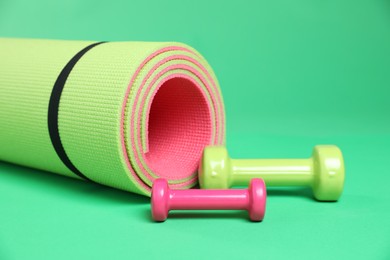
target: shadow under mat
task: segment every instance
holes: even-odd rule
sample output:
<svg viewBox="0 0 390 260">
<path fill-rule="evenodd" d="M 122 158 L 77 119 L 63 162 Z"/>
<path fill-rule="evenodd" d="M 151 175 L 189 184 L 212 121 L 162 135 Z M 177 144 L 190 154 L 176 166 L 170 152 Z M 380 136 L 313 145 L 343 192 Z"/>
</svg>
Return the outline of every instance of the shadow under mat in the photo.
<svg viewBox="0 0 390 260">
<path fill-rule="evenodd" d="M 1 178 L 7 179 L 11 182 L 18 183 L 18 185 L 23 185 L 36 186 L 39 188 L 47 188 L 59 190 L 66 194 L 85 196 L 89 196 L 101 200 L 106 200 L 118 203 L 129 204 L 147 204 L 150 202 L 150 198 L 141 195 L 112 188 L 98 184 L 68 177 L 45 171 L 17 165 L 6 162 L 0 161 L 0 168 Z"/>
</svg>

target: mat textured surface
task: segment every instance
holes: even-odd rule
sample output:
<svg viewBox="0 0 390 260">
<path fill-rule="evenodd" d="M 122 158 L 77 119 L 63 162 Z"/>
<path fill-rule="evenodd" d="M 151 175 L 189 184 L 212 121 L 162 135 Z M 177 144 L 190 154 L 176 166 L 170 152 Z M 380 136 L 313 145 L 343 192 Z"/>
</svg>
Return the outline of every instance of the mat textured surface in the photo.
<svg viewBox="0 0 390 260">
<path fill-rule="evenodd" d="M 224 144 L 224 108 L 217 80 L 211 68 L 202 56 L 192 48 L 179 43 L 133 42 L 96 42 L 17 39 L 0 39 L 0 125 L 0 159 L 6 161 L 77 178 L 86 179 L 109 186 L 146 195 L 150 195 L 150 186 L 155 178 L 162 177 L 167 179 L 172 187 L 180 189 L 192 187 L 197 181 L 196 169 L 204 146 L 208 144 Z"/>
</svg>

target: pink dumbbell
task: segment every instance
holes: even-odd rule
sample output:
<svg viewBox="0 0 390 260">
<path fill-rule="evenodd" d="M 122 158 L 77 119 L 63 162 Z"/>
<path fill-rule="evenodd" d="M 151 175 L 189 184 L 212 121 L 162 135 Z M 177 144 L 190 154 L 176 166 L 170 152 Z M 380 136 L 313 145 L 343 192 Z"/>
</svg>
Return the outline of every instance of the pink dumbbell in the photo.
<svg viewBox="0 0 390 260">
<path fill-rule="evenodd" d="M 226 210 L 230 209 L 241 210 L 248 210 L 251 221 L 260 221 L 264 218 L 266 201 L 266 190 L 264 182 L 262 179 L 252 179 L 248 189 L 205 190 L 201 189 L 177 190 L 171 190 L 168 185 L 167 181 L 164 179 L 156 179 L 153 184 L 151 202 L 152 216 L 155 221 L 165 221 L 170 210 Z"/>
</svg>

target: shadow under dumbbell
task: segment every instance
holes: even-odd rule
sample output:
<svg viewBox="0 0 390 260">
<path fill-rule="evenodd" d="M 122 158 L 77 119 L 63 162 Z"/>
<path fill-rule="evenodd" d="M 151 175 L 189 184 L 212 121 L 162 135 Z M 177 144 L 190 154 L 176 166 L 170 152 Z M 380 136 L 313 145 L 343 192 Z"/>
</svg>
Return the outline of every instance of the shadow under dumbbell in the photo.
<svg viewBox="0 0 390 260">
<path fill-rule="evenodd" d="M 212 210 L 208 211 L 202 210 L 198 210 L 200 211 L 174 211 L 170 212 L 167 221 L 169 221 L 169 219 L 235 219 L 240 221 L 251 222 L 249 218 L 248 212 L 244 211 L 228 210 L 224 210 L 216 211 Z"/>
<path fill-rule="evenodd" d="M 311 188 L 307 187 L 280 187 L 276 188 L 272 187 L 271 188 L 267 188 L 267 196 L 271 196 L 290 197 L 299 197 L 311 200 L 315 200 Z"/>
</svg>

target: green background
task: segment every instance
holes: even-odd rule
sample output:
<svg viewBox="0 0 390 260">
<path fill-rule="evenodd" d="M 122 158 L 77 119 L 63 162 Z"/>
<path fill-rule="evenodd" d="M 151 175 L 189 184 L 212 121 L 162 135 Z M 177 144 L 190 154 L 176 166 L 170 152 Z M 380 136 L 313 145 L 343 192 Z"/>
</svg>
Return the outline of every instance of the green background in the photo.
<svg viewBox="0 0 390 260">
<path fill-rule="evenodd" d="M 231 156 L 239 158 L 254 157 L 309 157 L 315 144 L 337 144 L 345 154 L 346 178 L 345 190 L 339 203 L 320 203 L 313 200 L 310 189 L 297 188 L 269 190 L 266 219 L 261 223 L 249 223 L 246 212 L 173 212 L 165 223 L 152 223 L 148 198 L 68 178 L 0 162 L 0 259 L 88 259 L 197 258 L 201 257 L 230 258 L 246 257 L 270 259 L 390 259 L 390 176 L 388 164 L 390 149 L 390 1 L 315 1 L 311 0 L 241 1 L 89 1 L 74 0 L 60 1 L 0 0 L 0 37 L 9 37 L 125 41 L 180 41 L 195 47 L 207 58 L 219 78 L 225 101 L 227 117 L 227 143 Z"/>
</svg>

